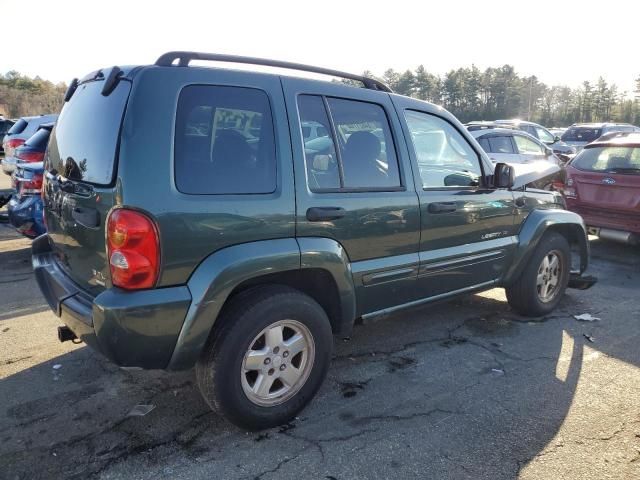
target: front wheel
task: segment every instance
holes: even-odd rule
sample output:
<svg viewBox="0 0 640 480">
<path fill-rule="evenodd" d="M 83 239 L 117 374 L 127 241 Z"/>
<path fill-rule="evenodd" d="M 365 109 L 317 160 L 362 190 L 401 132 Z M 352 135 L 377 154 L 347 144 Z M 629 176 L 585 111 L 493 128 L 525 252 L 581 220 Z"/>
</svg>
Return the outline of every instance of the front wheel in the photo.
<svg viewBox="0 0 640 480">
<path fill-rule="evenodd" d="M 324 380 L 330 363 L 333 339 L 329 321 L 322 307 L 310 297 L 296 290 L 281 286 L 268 286 L 251 290 L 232 301 L 218 321 L 223 322 L 210 340 L 196 366 L 196 374 L 200 391 L 212 409 L 219 411 L 235 424 L 251 431 L 276 426 L 291 419 L 312 399 Z"/>
<path fill-rule="evenodd" d="M 541 240 L 519 278 L 514 284 L 506 288 L 507 299 L 512 308 L 522 315 L 529 316 L 541 316 L 550 313 L 558 304 L 565 292 L 569 279 L 571 260 L 570 247 L 565 237 L 555 232 L 548 232 Z"/>
</svg>

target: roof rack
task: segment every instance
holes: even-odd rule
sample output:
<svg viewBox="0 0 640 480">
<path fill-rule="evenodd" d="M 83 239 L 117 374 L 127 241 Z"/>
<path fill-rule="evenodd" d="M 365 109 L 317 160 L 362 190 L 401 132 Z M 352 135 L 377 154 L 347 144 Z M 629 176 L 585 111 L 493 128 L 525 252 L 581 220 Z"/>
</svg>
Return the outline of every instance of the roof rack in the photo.
<svg viewBox="0 0 640 480">
<path fill-rule="evenodd" d="M 372 78 L 367 77 L 325 68 L 289 62 L 259 58 L 231 55 L 206 53 L 183 51 L 173 51 L 162 54 L 154 64 L 158 66 L 173 66 L 175 61 L 178 60 L 177 67 L 187 67 L 192 60 L 200 60 L 268 66 L 310 72 L 353 80 L 360 82 L 368 89 L 381 91 L 390 93 L 394 93 L 387 85 L 380 81 Z"/>
</svg>

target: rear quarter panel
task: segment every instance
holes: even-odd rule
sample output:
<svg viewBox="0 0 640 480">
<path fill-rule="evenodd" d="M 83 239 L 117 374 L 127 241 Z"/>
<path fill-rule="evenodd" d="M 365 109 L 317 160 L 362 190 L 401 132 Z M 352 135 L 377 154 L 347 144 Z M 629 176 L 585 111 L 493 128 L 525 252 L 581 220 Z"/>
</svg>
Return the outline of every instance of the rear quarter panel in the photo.
<svg viewBox="0 0 640 480">
<path fill-rule="evenodd" d="M 185 283 L 197 265 L 211 254 L 228 246 L 256 241 L 295 236 L 295 201 L 293 185 L 292 160 L 287 119 L 280 81 L 278 76 L 192 67 L 152 67 L 143 68 L 135 78 L 122 133 L 119 170 L 119 204 L 139 208 L 149 213 L 157 222 L 160 234 L 162 267 L 159 286 Z M 179 192 L 176 187 L 174 171 L 174 136 L 177 104 L 181 90 L 187 85 L 221 85 L 257 88 L 266 92 L 270 101 L 276 138 L 278 184 L 275 193 L 254 195 L 192 195 Z"/>
</svg>

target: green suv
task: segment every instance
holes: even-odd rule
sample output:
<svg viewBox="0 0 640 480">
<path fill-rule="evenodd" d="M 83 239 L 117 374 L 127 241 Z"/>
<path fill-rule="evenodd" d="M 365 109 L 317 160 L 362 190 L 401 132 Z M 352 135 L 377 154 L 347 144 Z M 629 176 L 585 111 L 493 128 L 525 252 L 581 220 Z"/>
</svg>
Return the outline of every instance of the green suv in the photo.
<svg viewBox="0 0 640 480">
<path fill-rule="evenodd" d="M 52 310 L 66 325 L 57 329 L 60 340 L 82 340 L 120 366 L 175 370 L 195 367 L 198 385 L 209 405 L 243 428 L 258 429 L 278 425 L 294 417 L 315 395 L 328 371 L 334 335 L 348 336 L 356 320 L 372 318 L 415 305 L 498 286 L 506 288 L 510 305 L 522 315 L 545 315 L 557 305 L 567 286 L 586 288 L 594 281 L 581 276 L 588 263 L 589 247 L 582 218 L 564 209 L 559 195 L 520 186 L 511 166 L 493 165 L 459 121 L 440 107 L 392 93 L 384 84 L 372 79 L 310 66 L 241 57 L 175 51 L 161 56 L 154 65 L 99 70 L 71 83 L 46 153 L 43 192 L 48 233 L 33 242 L 33 264 L 37 281 Z M 193 59 L 275 66 L 341 77 L 364 87 L 266 73 L 188 66 Z M 318 135 L 303 135 L 303 125 L 316 125 Z"/>
</svg>

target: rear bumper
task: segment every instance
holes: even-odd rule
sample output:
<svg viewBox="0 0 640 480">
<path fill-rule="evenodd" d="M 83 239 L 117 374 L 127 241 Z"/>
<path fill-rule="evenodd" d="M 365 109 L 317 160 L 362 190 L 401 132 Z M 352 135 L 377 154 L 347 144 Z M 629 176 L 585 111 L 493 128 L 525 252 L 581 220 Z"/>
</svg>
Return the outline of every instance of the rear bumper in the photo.
<svg viewBox="0 0 640 480">
<path fill-rule="evenodd" d="M 640 235 L 640 219 L 636 214 L 632 214 L 615 211 L 599 212 L 595 212 L 591 209 L 585 207 L 574 199 L 567 199 L 568 208 L 582 216 L 586 225 L 589 227 L 610 229 L 624 232 L 628 232 Z"/>
<path fill-rule="evenodd" d="M 164 369 L 168 365 L 191 301 L 191 294 L 186 286 L 130 292 L 116 288 L 107 289 L 94 298 L 74 283 L 58 264 L 52 251 L 47 235 L 42 235 L 32 242 L 32 262 L 37 282 L 52 311 L 75 333 L 78 338 L 100 352 L 117 365 L 150 369 Z"/>
</svg>

